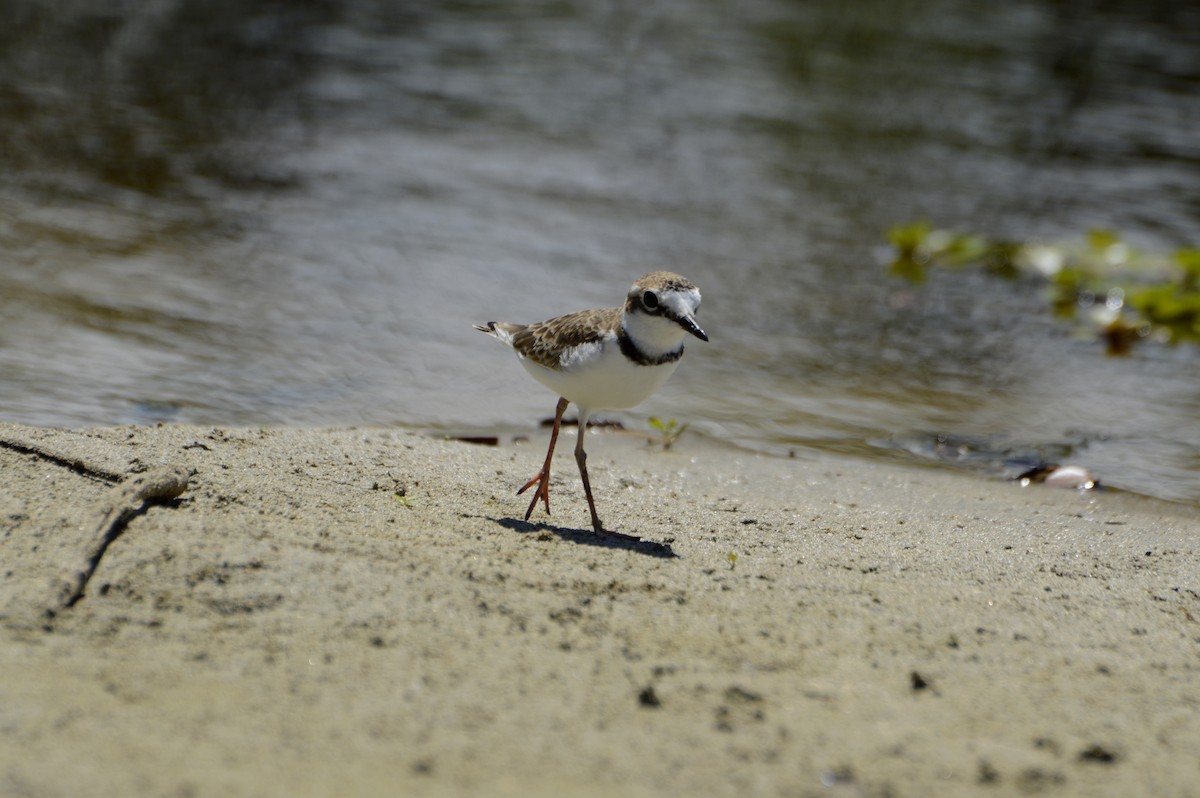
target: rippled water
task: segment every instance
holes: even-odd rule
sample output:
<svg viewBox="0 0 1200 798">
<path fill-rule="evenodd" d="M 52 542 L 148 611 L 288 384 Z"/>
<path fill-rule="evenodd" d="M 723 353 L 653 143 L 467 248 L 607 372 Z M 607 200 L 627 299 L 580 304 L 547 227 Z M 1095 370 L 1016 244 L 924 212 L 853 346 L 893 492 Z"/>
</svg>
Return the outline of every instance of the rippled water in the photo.
<svg viewBox="0 0 1200 798">
<path fill-rule="evenodd" d="M 472 323 L 493 319 L 529 321 L 581 308 L 618 304 L 632 278 L 659 267 L 687 274 L 705 293 L 701 318 L 713 342 L 695 343 L 666 389 L 623 419 L 636 426 L 648 415 L 673 416 L 718 439 L 760 450 L 958 462 L 998 474 L 1042 457 L 1089 465 L 1108 484 L 1167 498 L 1200 501 L 1200 352 L 1144 346 L 1120 360 L 1047 317 L 1038 286 L 963 272 L 914 287 L 887 276 L 883 230 L 914 218 L 995 235 L 1056 240 L 1111 226 L 1140 246 L 1165 251 L 1200 241 L 1200 11 L 1182 4 L 1035 2 L 747 2 L 448 4 L 164 0 L 121 12 L 89 4 L 0 1 L 8 30 L 0 34 L 0 168 L 0 418 L 38 424 L 156 422 L 404 425 L 446 431 L 525 428 L 552 411 L 554 400 Z"/>
</svg>

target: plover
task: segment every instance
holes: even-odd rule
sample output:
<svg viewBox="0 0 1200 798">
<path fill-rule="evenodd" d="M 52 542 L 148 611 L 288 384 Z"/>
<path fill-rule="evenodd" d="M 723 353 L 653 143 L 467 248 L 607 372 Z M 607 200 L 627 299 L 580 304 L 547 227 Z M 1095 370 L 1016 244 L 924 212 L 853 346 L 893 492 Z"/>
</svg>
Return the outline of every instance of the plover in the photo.
<svg viewBox="0 0 1200 798">
<path fill-rule="evenodd" d="M 518 496 L 536 484 L 537 488 L 524 517 L 527 522 L 540 498 L 549 516 L 549 488 L 551 463 L 563 414 L 570 402 L 580 411 L 575 453 L 595 533 L 605 533 L 595 507 L 586 466 L 584 440 L 588 420 L 595 411 L 632 408 L 653 394 L 675 370 L 684 351 L 683 340 L 688 333 L 706 342 L 709 338 L 694 318 L 702 297 L 694 284 L 678 274 L 658 270 L 639 278 L 630 288 L 623 307 L 580 311 L 533 324 L 492 322 L 474 327 L 511 346 L 530 375 L 559 395 L 549 446 L 541 470 L 517 492 Z"/>
</svg>

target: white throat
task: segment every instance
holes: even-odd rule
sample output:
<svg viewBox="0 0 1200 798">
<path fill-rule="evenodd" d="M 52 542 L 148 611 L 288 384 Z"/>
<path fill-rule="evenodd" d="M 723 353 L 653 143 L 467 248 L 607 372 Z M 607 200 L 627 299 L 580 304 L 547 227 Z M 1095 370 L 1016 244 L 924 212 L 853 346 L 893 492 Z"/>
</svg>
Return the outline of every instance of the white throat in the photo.
<svg viewBox="0 0 1200 798">
<path fill-rule="evenodd" d="M 678 351 L 687 332 L 676 322 L 664 317 L 636 311 L 631 312 L 627 307 L 622 314 L 622 321 L 625 331 L 636 346 L 645 355 L 654 358 Z M 678 316 L 693 316 L 700 301 L 699 291 L 684 292 L 674 291 L 661 295 L 659 300 Z"/>
</svg>

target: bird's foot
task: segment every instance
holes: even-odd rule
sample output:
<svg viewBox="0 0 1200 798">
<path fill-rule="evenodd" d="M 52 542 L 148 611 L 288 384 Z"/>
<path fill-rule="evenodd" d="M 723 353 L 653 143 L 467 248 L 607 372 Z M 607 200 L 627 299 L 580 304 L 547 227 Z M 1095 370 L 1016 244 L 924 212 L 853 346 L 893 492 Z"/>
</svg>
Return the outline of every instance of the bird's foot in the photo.
<svg viewBox="0 0 1200 798">
<path fill-rule="evenodd" d="M 548 469 L 543 469 L 516 492 L 519 496 L 536 484 L 537 488 L 523 519 L 528 521 L 540 498 L 543 501 L 547 515 L 550 515 L 549 500 L 549 490 L 550 474 Z"/>
</svg>

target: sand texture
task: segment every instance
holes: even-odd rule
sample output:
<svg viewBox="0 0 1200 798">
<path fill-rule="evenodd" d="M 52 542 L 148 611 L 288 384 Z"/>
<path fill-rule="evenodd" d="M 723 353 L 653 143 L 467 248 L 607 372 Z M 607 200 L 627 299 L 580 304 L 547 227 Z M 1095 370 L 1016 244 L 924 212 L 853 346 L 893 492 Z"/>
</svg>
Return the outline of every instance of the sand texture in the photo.
<svg viewBox="0 0 1200 798">
<path fill-rule="evenodd" d="M 594 536 L 565 431 L 551 495 L 552 515 L 521 522 L 527 501 L 513 491 L 538 469 L 546 436 L 493 448 L 441 441 L 393 430 L 216 429 L 178 426 L 61 430 L 0 426 L 0 796 L 376 795 L 659 796 L 1200 795 L 1200 522 L 1195 509 L 1111 493 L 1079 494 L 950 474 L 852 462 L 773 459 L 710 447 L 687 435 L 666 453 L 635 437 L 600 432 L 589 436 L 590 468 L 601 517 L 609 527 L 646 539 L 636 544 Z"/>
</svg>

